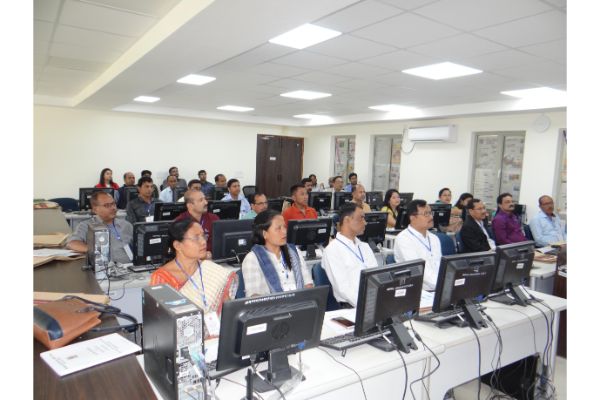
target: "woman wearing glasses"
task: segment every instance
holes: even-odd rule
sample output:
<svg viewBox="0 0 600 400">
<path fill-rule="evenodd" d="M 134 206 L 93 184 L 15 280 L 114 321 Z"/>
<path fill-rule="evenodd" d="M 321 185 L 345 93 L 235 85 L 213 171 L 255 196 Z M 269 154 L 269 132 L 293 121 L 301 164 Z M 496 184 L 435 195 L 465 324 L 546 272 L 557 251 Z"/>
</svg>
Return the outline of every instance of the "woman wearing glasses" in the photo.
<svg viewBox="0 0 600 400">
<path fill-rule="evenodd" d="M 254 246 L 244 259 L 242 266 L 246 297 L 257 296 L 280 292 L 313 287 L 313 282 L 309 271 L 303 258 L 298 252 L 294 245 L 287 244 L 287 231 L 284 219 L 279 212 L 268 209 L 256 215 L 253 227 L 253 240 Z"/>
<path fill-rule="evenodd" d="M 156 270 L 151 276 L 150 285 L 168 284 L 193 302 L 207 313 L 216 312 L 220 314 L 222 303 L 227 300 L 235 298 L 237 287 L 237 277 L 236 273 L 213 262 L 206 259 L 207 253 L 207 245 L 203 230 L 200 224 L 190 218 L 187 218 L 170 224 L 169 232 L 171 251 L 175 254 L 175 258 Z"/>
</svg>

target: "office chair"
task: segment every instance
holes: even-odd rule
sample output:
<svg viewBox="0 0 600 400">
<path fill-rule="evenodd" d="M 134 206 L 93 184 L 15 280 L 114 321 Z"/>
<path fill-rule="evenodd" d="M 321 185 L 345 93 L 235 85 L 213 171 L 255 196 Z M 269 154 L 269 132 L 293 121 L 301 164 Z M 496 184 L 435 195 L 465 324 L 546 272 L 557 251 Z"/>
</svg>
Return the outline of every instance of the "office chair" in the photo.
<svg viewBox="0 0 600 400">
<path fill-rule="evenodd" d="M 464 247 L 461 238 L 460 231 L 459 231 L 457 232 L 456 232 L 454 237 L 456 244 L 456 252 L 459 253 L 463 253 L 464 251 Z"/>
<path fill-rule="evenodd" d="M 442 232 L 433 232 L 439 239 L 440 240 L 442 256 L 451 255 L 455 254 L 456 253 L 456 249 L 455 244 L 452 238 Z"/>
<path fill-rule="evenodd" d="M 238 285 L 235 297 L 235 299 L 245 298 L 245 286 L 243 278 L 242 270 L 241 268 L 236 271 L 236 273 L 238 277 Z"/>
<path fill-rule="evenodd" d="M 334 297 L 332 288 L 329 280 L 325 271 L 322 267 L 320 263 L 316 263 L 318 264 L 313 265 L 312 270 L 313 281 L 315 286 L 328 286 L 329 288 L 327 300 L 327 306 L 326 311 L 331 311 L 340 309 L 341 307 Z"/>
<path fill-rule="evenodd" d="M 79 205 L 78 200 L 77 200 L 73 198 L 54 198 L 48 200 L 59 204 L 63 212 L 66 212 L 79 211 Z"/>
<path fill-rule="evenodd" d="M 535 240 L 533 236 L 532 232 L 528 224 L 523 224 L 523 229 L 525 236 L 527 239 L 528 240 L 534 241 Z"/>
<path fill-rule="evenodd" d="M 257 187 L 253 185 L 246 185 L 248 186 L 243 186 L 242 191 L 244 196 L 247 197 L 252 194 L 255 194 L 257 190 Z"/>
</svg>

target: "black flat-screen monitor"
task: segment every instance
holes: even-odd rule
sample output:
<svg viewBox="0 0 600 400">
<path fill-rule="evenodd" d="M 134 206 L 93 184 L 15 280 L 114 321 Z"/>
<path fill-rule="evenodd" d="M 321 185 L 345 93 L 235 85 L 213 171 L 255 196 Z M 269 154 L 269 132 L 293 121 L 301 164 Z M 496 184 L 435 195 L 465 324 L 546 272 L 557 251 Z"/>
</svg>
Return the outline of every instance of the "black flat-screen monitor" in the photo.
<svg viewBox="0 0 600 400">
<path fill-rule="evenodd" d="M 526 307 L 528 302 L 527 297 L 519 287 L 522 283 L 527 285 L 534 258 L 534 241 L 526 241 L 517 243 L 502 245 L 496 247 L 497 261 L 497 270 L 492 291 L 498 293 L 507 291 L 512 295 L 513 299 L 508 299 L 504 296 L 493 298 L 495 300 L 510 304 L 518 304 Z"/>
<path fill-rule="evenodd" d="M 124 202 L 125 206 L 128 202 L 137 198 L 139 194 L 138 187 L 136 186 L 127 186 L 123 188 L 122 194 L 125 198 Z"/>
<path fill-rule="evenodd" d="M 522 204 L 515 203 L 514 206 L 513 214 L 516 215 L 520 222 L 522 223 L 524 222 L 523 219 L 524 214 L 526 214 L 526 205 Z"/>
<path fill-rule="evenodd" d="M 320 218 L 318 219 L 296 220 L 289 220 L 287 228 L 287 243 L 294 244 L 300 246 L 306 246 L 307 256 L 306 254 L 306 259 L 316 259 L 316 254 L 315 249 L 317 245 L 326 245 L 329 240 L 332 223 L 332 218 Z"/>
<path fill-rule="evenodd" d="M 404 193 L 399 193 L 400 201 L 400 206 L 402 207 L 406 207 L 413 199 L 414 193 L 412 192 L 402 192 Z"/>
<path fill-rule="evenodd" d="M 89 187 L 87 188 L 79 188 L 79 207 L 81 211 L 90 210 L 92 209 L 90 201 L 91 197 L 94 192 L 101 191 L 110 194 L 114 199 L 115 195 L 115 190 L 112 188 L 99 188 Z"/>
<path fill-rule="evenodd" d="M 382 337 L 368 343 L 387 352 L 396 348 L 407 353 L 412 349 L 417 349 L 416 345 L 404 326 L 403 322 L 418 315 L 423 281 L 425 261 L 420 259 L 405 262 L 392 264 L 374 268 L 362 269 L 360 277 L 354 335 L 360 336 L 386 329 L 390 329 L 390 338 L 395 346 L 391 346 Z"/>
<path fill-rule="evenodd" d="M 244 368 L 250 364 L 251 359 L 263 360 L 266 352 L 269 365 L 267 372 L 263 372 L 269 384 L 256 377 L 254 379 L 254 388 L 260 392 L 274 390 L 272 385 L 279 386 L 292 377 L 292 370 L 289 365 L 287 355 L 302 350 L 318 346 L 325 312 L 329 288 L 324 286 L 291 291 L 256 297 L 226 301 L 222 308 L 216 370 L 219 371 Z"/>
<path fill-rule="evenodd" d="M 387 226 L 387 220 L 388 212 L 371 212 L 365 214 L 366 226 L 363 234 L 357 237 L 362 241 L 368 243 L 371 248 L 374 252 L 378 252 L 377 244 L 383 244 Z"/>
<path fill-rule="evenodd" d="M 397 209 L 397 214 L 395 228 L 396 229 L 402 230 L 408 228 L 408 227 L 410 223 L 410 219 L 406 208 L 404 207 L 400 207 L 400 205 Z"/>
<path fill-rule="evenodd" d="M 384 205 L 383 200 L 384 199 L 383 192 L 379 191 L 374 191 L 370 192 L 366 192 L 366 203 L 370 206 L 372 210 L 380 210 L 383 205 Z"/>
<path fill-rule="evenodd" d="M 442 227 L 448 226 L 450 221 L 451 211 L 452 205 L 443 203 L 435 203 L 429 204 L 433 216 L 433 220 L 434 228 L 438 230 Z"/>
<path fill-rule="evenodd" d="M 154 221 L 169 221 L 173 220 L 179 216 L 183 212 L 187 211 L 187 207 L 185 203 L 181 202 L 172 202 L 168 203 L 158 202 L 155 203 L 154 216 Z"/>
<path fill-rule="evenodd" d="M 331 206 L 332 192 L 315 192 L 313 191 L 309 193 L 309 198 L 308 202 L 309 206 L 313 208 L 318 212 L 322 214 L 330 210 Z"/>
<path fill-rule="evenodd" d="M 213 222 L 212 229 L 212 257 L 215 262 L 241 263 L 246 255 L 250 250 L 252 246 L 252 233 L 253 219 L 244 219 L 242 220 L 218 220 Z"/>
<path fill-rule="evenodd" d="M 473 299 L 483 296 L 487 296 L 491 291 L 496 271 L 496 254 L 492 252 L 479 252 L 477 253 L 460 254 L 442 257 L 437 281 L 432 310 L 437 313 L 458 308 L 461 308 L 469 325 L 476 329 L 488 326 L 473 303 Z"/>
<path fill-rule="evenodd" d="M 333 209 L 335 210 L 339 210 L 341 205 L 345 204 L 346 203 L 351 202 L 352 198 L 352 193 L 348 192 L 334 192 L 333 195 L 334 196 L 333 203 Z"/>
<path fill-rule="evenodd" d="M 268 209 L 271 209 L 279 212 L 283 212 L 282 211 L 284 200 L 283 198 L 271 198 L 273 199 L 268 199 Z"/>
<path fill-rule="evenodd" d="M 213 193 L 213 200 L 221 200 L 228 192 L 228 188 L 226 187 L 217 187 L 215 186 L 212 195 Z"/>
<path fill-rule="evenodd" d="M 241 200 L 234 200 L 228 201 L 218 200 L 210 200 L 207 207 L 208 211 L 216 215 L 223 220 L 239 219 L 240 212 L 241 206 Z"/>
<path fill-rule="evenodd" d="M 169 236 L 168 229 L 170 221 L 161 221 L 159 222 L 138 222 L 133 224 L 133 256 L 134 254 L 133 264 L 137 266 L 150 264 L 158 266 L 163 264 L 171 257 L 169 245 Z"/>
</svg>

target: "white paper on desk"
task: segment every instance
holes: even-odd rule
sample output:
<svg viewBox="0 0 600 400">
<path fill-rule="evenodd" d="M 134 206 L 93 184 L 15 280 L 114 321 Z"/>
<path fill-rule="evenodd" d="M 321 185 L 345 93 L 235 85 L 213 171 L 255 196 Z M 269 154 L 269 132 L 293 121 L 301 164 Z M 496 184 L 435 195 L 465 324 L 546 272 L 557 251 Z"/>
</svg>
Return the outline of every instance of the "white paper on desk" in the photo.
<svg viewBox="0 0 600 400">
<path fill-rule="evenodd" d="M 141 350 L 140 346 L 128 340 L 116 332 L 108 335 L 76 343 L 60 348 L 41 353 L 40 356 L 60 377 L 131 354 Z"/>
<path fill-rule="evenodd" d="M 420 304 L 419 308 L 428 308 L 432 307 L 434 299 L 434 292 L 430 292 L 423 290 L 422 289 L 421 295 Z"/>
<path fill-rule="evenodd" d="M 61 256 L 63 256 L 67 257 L 82 254 L 70 250 L 60 249 L 44 248 L 40 248 L 42 249 L 34 249 L 33 252 L 33 256 L 36 257 Z"/>
</svg>

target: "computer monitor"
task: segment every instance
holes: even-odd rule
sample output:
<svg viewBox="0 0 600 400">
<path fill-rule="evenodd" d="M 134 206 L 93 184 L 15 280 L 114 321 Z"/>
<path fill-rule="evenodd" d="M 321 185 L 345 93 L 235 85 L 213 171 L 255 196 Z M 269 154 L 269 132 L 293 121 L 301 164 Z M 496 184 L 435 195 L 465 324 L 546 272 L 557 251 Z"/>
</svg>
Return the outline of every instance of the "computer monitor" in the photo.
<svg viewBox="0 0 600 400">
<path fill-rule="evenodd" d="M 365 214 L 366 226 L 363 234 L 357 237 L 363 242 L 367 242 L 374 252 L 378 252 L 377 244 L 383 244 L 387 226 L 387 220 L 388 212 L 371 212 Z"/>
<path fill-rule="evenodd" d="M 138 187 L 136 186 L 127 186 L 123 187 L 123 195 L 125 199 L 125 204 L 126 204 L 130 201 L 138 197 L 139 192 L 138 191 Z"/>
<path fill-rule="evenodd" d="M 379 191 L 373 191 L 371 192 L 366 192 L 366 203 L 370 206 L 372 210 L 380 210 L 383 206 L 384 205 L 383 200 L 383 192 Z"/>
<path fill-rule="evenodd" d="M 217 187 L 215 186 L 212 195 L 213 193 L 213 200 L 221 200 L 228 192 L 228 188 L 224 187 Z"/>
<path fill-rule="evenodd" d="M 417 347 L 402 322 L 417 316 L 419 310 L 425 261 L 421 259 L 405 262 L 392 264 L 374 268 L 363 269 L 360 276 L 354 335 L 360 336 L 386 329 L 390 329 L 390 338 L 396 346 L 391 346 L 382 337 L 368 343 L 385 351 L 391 351 L 397 348 L 406 353 Z"/>
<path fill-rule="evenodd" d="M 282 211 L 284 200 L 283 198 L 271 198 L 273 199 L 268 199 L 268 209 L 271 209 L 279 212 L 283 212 Z"/>
<path fill-rule="evenodd" d="M 318 212 L 322 214 L 330 210 L 331 206 L 332 192 L 315 192 L 313 191 L 309 193 L 309 200 L 308 202 L 309 206 L 313 208 Z"/>
<path fill-rule="evenodd" d="M 479 252 L 477 253 L 460 254 L 442 257 L 437 281 L 432 310 L 437 313 L 458 308 L 462 309 L 468 325 L 476 329 L 488 326 L 473 303 L 473 299 L 482 296 L 486 296 L 491 292 L 496 270 L 496 254 L 492 252 Z M 448 322 L 462 326 L 466 326 L 461 320 L 459 324 L 455 319 Z"/>
<path fill-rule="evenodd" d="M 169 246 L 169 236 L 168 229 L 170 221 L 161 221 L 159 222 L 138 222 L 133 224 L 133 264 L 137 266 L 150 264 L 158 266 L 164 264 L 167 260 L 171 258 L 171 254 Z"/>
<path fill-rule="evenodd" d="M 175 190 L 175 198 L 178 200 L 183 197 L 184 193 L 188 190 L 187 187 L 176 187 Z"/>
<path fill-rule="evenodd" d="M 451 211 L 452 205 L 443 203 L 432 203 L 434 204 L 429 204 L 431 211 L 433 215 L 433 220 L 434 228 L 438 230 L 442 227 L 448 226 L 450 221 Z"/>
<path fill-rule="evenodd" d="M 222 308 L 216 370 L 219 371 L 243 368 L 249 365 L 251 360 L 263 359 L 266 352 L 269 365 L 267 371 L 263 371 L 264 376 L 270 383 L 254 378 L 254 388 L 259 392 L 273 390 L 273 385 L 278 387 L 292 377 L 292 369 L 289 365 L 287 355 L 302 350 L 318 346 L 325 312 L 329 288 L 326 285 L 312 288 L 278 293 L 257 297 L 225 301 Z"/>
<path fill-rule="evenodd" d="M 526 205 L 522 204 L 515 203 L 514 206 L 513 214 L 516 215 L 519 220 L 519 222 L 524 223 L 524 215 L 526 215 Z"/>
<path fill-rule="evenodd" d="M 413 199 L 414 193 L 412 192 L 405 192 L 403 193 L 399 193 L 400 201 L 400 206 L 402 207 L 406 207 Z"/>
<path fill-rule="evenodd" d="M 186 203 L 180 202 L 172 202 L 168 203 L 158 202 L 155 204 L 154 217 L 154 221 L 168 221 L 173 220 L 183 212 L 187 211 Z"/>
<path fill-rule="evenodd" d="M 534 241 L 527 241 L 517 243 L 502 245 L 496 247 L 497 261 L 497 270 L 492 290 L 494 292 L 503 294 L 507 292 L 512 295 L 513 299 L 508 298 L 508 296 L 497 296 L 491 298 L 494 300 L 504 303 L 513 304 L 515 303 L 525 307 L 528 303 L 527 298 L 518 285 L 527 284 L 534 259 Z"/>
<path fill-rule="evenodd" d="M 400 207 L 400 205 L 397 209 L 397 215 L 396 220 L 395 229 L 402 230 L 408 228 L 408 227 L 410 223 L 410 219 L 406 208 L 404 207 Z"/>
<path fill-rule="evenodd" d="M 252 233 L 253 219 L 244 219 L 242 220 L 218 220 L 213 222 L 212 229 L 212 257 L 215 262 L 241 263 L 246 255 L 250 250 L 252 246 Z"/>
<path fill-rule="evenodd" d="M 332 223 L 332 218 L 318 218 L 320 219 L 294 220 L 289 220 L 287 228 L 287 242 L 293 244 L 300 246 L 306 246 L 307 256 L 306 254 L 306 259 L 316 259 L 316 253 L 315 249 L 317 245 L 326 245 L 329 240 Z"/>
<path fill-rule="evenodd" d="M 109 194 L 114 198 L 115 196 L 115 190 L 112 188 L 100 188 L 88 187 L 86 188 L 79 188 L 79 207 L 81 211 L 90 210 L 92 209 L 90 201 L 91 197 L 94 192 L 101 191 L 105 192 Z"/>
<path fill-rule="evenodd" d="M 333 209 L 335 210 L 339 210 L 341 205 L 342 205 L 351 201 L 352 199 L 352 193 L 348 192 L 334 192 L 333 195 L 334 196 L 333 203 Z"/>
<path fill-rule="evenodd" d="M 241 200 L 221 201 L 223 200 L 209 200 L 207 210 L 216 215 L 221 219 L 239 219 L 240 212 L 241 206 Z"/>
</svg>

